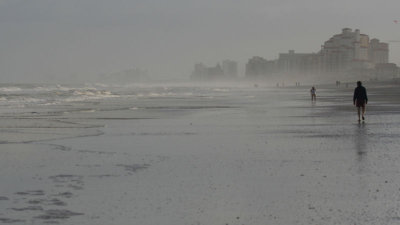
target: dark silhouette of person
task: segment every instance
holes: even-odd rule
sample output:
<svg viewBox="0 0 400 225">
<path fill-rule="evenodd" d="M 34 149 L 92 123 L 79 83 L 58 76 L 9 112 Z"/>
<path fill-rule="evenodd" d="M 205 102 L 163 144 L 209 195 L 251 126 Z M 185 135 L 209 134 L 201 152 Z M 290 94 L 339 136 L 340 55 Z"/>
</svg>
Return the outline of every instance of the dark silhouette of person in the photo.
<svg viewBox="0 0 400 225">
<path fill-rule="evenodd" d="M 358 114 L 358 121 L 360 121 L 360 117 L 363 119 L 361 120 L 365 120 L 365 115 L 366 105 L 368 102 L 367 92 L 365 87 L 363 86 L 362 85 L 361 81 L 357 81 L 357 86 L 354 91 L 353 100 L 353 106 L 354 104 L 357 108 Z"/>
<path fill-rule="evenodd" d="M 311 101 L 316 101 L 316 90 L 314 86 L 310 89 L 311 99 Z"/>
</svg>

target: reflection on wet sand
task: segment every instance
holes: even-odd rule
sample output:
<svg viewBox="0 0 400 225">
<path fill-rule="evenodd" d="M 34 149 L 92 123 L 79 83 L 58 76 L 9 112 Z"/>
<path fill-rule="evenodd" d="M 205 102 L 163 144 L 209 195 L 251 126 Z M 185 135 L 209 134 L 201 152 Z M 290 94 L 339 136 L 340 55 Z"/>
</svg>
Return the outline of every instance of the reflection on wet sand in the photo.
<svg viewBox="0 0 400 225">
<path fill-rule="evenodd" d="M 368 136 L 367 135 L 367 126 L 365 122 L 359 122 L 356 127 L 355 139 L 355 147 L 357 151 L 358 159 L 360 161 L 364 160 L 363 159 L 366 155 L 368 150 L 367 147 Z"/>
<path fill-rule="evenodd" d="M 368 141 L 367 126 L 365 122 L 359 122 L 355 127 L 354 141 L 356 152 L 356 165 L 357 171 L 356 169 L 357 174 L 356 176 L 358 180 L 358 189 L 356 193 L 360 202 L 363 202 L 362 207 L 368 206 L 368 202 L 370 201 L 369 196 L 368 188 L 369 184 L 368 177 L 368 172 L 372 170 L 369 168 L 368 149 Z"/>
</svg>

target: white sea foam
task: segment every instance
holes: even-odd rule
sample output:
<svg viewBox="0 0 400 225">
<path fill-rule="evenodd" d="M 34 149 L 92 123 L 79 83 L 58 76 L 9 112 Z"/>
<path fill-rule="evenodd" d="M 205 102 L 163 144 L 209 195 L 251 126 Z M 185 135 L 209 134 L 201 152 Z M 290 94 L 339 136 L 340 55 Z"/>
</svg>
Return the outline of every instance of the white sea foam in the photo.
<svg viewBox="0 0 400 225">
<path fill-rule="evenodd" d="M 227 88 L 215 88 L 211 90 L 214 90 L 212 91 L 219 92 L 228 92 L 231 90 Z"/>
<path fill-rule="evenodd" d="M 159 93 L 153 92 L 151 93 L 149 93 L 148 96 L 151 97 L 158 97 L 173 96 L 177 94 L 170 92 L 163 92 Z"/>
<path fill-rule="evenodd" d="M 103 88 L 109 87 L 109 85 L 101 83 L 96 83 L 93 85 Z"/>
<path fill-rule="evenodd" d="M 88 113 L 92 113 L 97 111 L 93 109 L 88 109 L 90 110 L 82 110 L 79 112 Z"/>
<path fill-rule="evenodd" d="M 0 92 L 18 92 L 22 90 L 22 89 L 18 87 L 14 87 L 10 86 L 12 87 L 2 87 L 0 88 Z"/>
<path fill-rule="evenodd" d="M 117 98 L 121 96 L 111 93 L 113 92 L 102 90 L 101 91 L 94 89 L 77 89 L 72 91 L 72 96 L 65 99 L 64 101 L 68 102 L 81 101 L 91 100 L 109 98 Z"/>
<path fill-rule="evenodd" d="M 87 101 L 104 99 L 119 98 L 135 100 L 135 99 L 158 98 L 187 98 L 193 96 L 209 96 L 213 89 L 207 88 L 179 87 L 142 85 L 128 86 L 130 85 L 121 86 L 98 84 L 86 84 L 82 86 L 49 85 L 40 85 L 28 84 L 16 86 L 14 85 L 0 87 L 0 103 L 2 106 L 13 107 L 23 107 L 29 105 L 39 105 L 46 106 L 61 105 L 65 103 L 83 102 Z M 136 110 L 135 108 L 131 110 Z"/>
<path fill-rule="evenodd" d="M 40 92 L 45 92 L 59 90 L 57 87 L 48 87 L 38 86 L 40 87 L 35 87 L 34 90 Z"/>
</svg>

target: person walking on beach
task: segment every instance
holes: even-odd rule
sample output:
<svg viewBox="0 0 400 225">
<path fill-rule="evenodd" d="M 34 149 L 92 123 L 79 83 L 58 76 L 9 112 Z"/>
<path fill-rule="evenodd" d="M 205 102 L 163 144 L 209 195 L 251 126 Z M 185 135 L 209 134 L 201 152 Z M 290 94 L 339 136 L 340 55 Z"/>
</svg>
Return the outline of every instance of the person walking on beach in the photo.
<svg viewBox="0 0 400 225">
<path fill-rule="evenodd" d="M 314 86 L 313 86 L 310 91 L 311 95 L 311 99 L 312 101 L 316 101 L 316 90 Z"/>
<path fill-rule="evenodd" d="M 358 114 L 358 121 L 360 121 L 360 117 L 363 119 L 361 120 L 365 120 L 365 116 L 364 118 L 365 113 L 366 105 L 368 102 L 367 92 L 365 87 L 363 87 L 361 81 L 357 81 L 357 86 L 354 91 L 353 100 L 353 106 L 354 104 L 357 108 Z"/>
</svg>

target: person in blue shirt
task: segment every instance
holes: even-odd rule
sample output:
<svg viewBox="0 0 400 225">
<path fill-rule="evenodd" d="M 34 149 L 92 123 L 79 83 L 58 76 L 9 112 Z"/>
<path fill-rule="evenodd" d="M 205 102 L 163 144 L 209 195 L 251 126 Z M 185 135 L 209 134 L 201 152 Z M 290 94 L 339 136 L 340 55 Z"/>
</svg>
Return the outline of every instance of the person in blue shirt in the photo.
<svg viewBox="0 0 400 225">
<path fill-rule="evenodd" d="M 358 112 L 358 121 L 360 121 L 360 117 L 363 119 L 361 120 L 365 120 L 365 113 L 366 105 L 368 102 L 367 92 L 365 87 L 363 86 L 362 85 L 361 81 L 357 81 L 357 86 L 354 91 L 353 100 L 353 106 L 354 104 L 357 108 Z"/>
</svg>

